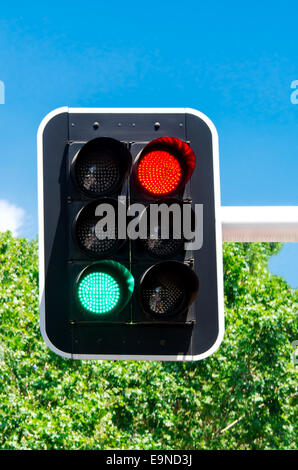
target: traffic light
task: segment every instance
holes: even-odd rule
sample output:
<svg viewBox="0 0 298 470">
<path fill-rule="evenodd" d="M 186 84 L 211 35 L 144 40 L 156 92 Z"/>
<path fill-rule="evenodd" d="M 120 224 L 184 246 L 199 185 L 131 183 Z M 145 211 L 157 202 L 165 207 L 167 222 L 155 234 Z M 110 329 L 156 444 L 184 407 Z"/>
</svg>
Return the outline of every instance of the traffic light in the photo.
<svg viewBox="0 0 298 470">
<path fill-rule="evenodd" d="M 212 122 L 200 112 L 190 109 L 109 109 L 59 108 L 44 118 L 38 132 L 39 245 L 40 249 L 40 326 L 44 340 L 53 351 L 62 356 L 75 359 L 194 360 L 206 358 L 217 349 L 222 339 L 224 330 L 223 293 L 218 151 L 217 134 Z"/>
</svg>

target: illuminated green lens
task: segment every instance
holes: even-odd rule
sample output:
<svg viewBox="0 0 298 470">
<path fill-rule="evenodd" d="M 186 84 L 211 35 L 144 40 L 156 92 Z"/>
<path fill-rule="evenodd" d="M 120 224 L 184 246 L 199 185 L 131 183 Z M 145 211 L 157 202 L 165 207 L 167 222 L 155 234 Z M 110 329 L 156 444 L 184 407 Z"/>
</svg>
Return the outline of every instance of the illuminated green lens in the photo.
<svg viewBox="0 0 298 470">
<path fill-rule="evenodd" d="M 85 309 L 93 313 L 100 314 L 108 313 L 110 311 L 117 305 L 120 297 L 120 287 L 116 280 L 109 274 L 102 272 L 92 272 L 82 279 L 78 287 L 78 296 L 80 302 Z"/>
</svg>

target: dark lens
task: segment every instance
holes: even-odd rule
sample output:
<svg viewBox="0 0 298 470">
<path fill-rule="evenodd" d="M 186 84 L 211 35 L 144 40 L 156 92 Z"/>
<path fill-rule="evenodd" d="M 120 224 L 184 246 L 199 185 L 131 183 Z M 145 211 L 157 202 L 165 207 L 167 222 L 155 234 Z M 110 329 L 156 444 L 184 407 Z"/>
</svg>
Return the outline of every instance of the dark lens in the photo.
<svg viewBox="0 0 298 470">
<path fill-rule="evenodd" d="M 118 233 L 117 212 L 115 211 L 115 224 L 112 226 L 103 225 L 99 223 L 102 218 L 98 216 L 95 216 L 96 207 L 102 202 L 106 204 L 110 202 L 115 209 L 115 200 L 103 199 L 87 205 L 81 211 L 78 216 L 74 226 L 75 238 L 80 249 L 92 256 L 101 257 L 118 250 L 121 245 L 126 241 L 123 239 L 118 240 Z"/>
<path fill-rule="evenodd" d="M 96 195 L 98 195 L 110 192 L 112 188 L 116 186 L 119 179 L 119 168 L 113 156 L 106 152 L 99 152 L 97 153 L 93 153 L 84 157 L 79 159 L 76 165 L 76 179 L 79 186 L 83 191 L 87 191 Z"/>
<path fill-rule="evenodd" d="M 177 279 L 174 279 L 168 276 L 164 276 L 160 275 L 156 280 L 143 289 L 142 294 L 142 298 L 145 308 L 156 314 L 163 315 L 167 315 L 174 311 L 176 311 L 183 299 L 183 290 L 177 281 Z"/>
<path fill-rule="evenodd" d="M 109 195 L 118 191 L 129 171 L 132 163 L 132 158 L 130 153 L 124 144 L 114 139 L 103 137 L 88 141 L 81 149 L 76 156 L 73 162 L 73 172 L 76 184 L 80 190 L 90 196 L 99 197 L 105 195 Z"/>
<path fill-rule="evenodd" d="M 140 299 L 143 310 L 148 313 L 161 319 L 178 315 L 186 311 L 193 301 L 197 294 L 199 287 L 199 282 L 197 277 L 193 270 L 187 265 L 181 262 L 175 261 L 165 261 L 154 265 L 145 272 L 141 280 L 140 287 Z"/>
<path fill-rule="evenodd" d="M 139 243 L 150 256 L 163 259 L 172 257 L 183 252 L 186 241 L 183 234 L 184 223 L 191 227 L 192 232 L 195 227 L 195 215 L 193 211 L 190 212 L 190 220 L 185 220 L 183 211 L 186 204 L 176 199 L 167 199 L 163 201 L 157 201 L 156 206 L 158 206 L 160 211 L 166 210 L 168 211 L 168 215 L 164 212 L 163 216 L 159 213 L 156 222 L 151 219 L 151 203 L 145 210 L 141 217 L 140 224 L 142 224 L 143 216 L 147 222 L 148 228 L 146 239 L 140 239 Z"/>
<path fill-rule="evenodd" d="M 175 255 L 183 250 L 184 244 L 184 239 L 173 239 L 165 240 L 161 238 L 161 232 L 159 226 L 157 230 L 158 233 L 156 238 L 141 240 L 141 242 L 144 248 L 151 256 L 161 258 L 168 258 Z"/>
</svg>

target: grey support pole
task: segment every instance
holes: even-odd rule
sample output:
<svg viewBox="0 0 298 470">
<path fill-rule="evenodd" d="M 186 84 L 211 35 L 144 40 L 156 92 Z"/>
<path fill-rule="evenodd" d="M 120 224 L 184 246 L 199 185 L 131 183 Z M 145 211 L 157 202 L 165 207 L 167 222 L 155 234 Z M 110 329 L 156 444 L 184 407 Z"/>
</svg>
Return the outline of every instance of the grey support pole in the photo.
<svg viewBox="0 0 298 470">
<path fill-rule="evenodd" d="M 298 242 L 298 206 L 238 206 L 223 206 L 220 211 L 222 226 L 222 237 L 224 242 Z"/>
</svg>

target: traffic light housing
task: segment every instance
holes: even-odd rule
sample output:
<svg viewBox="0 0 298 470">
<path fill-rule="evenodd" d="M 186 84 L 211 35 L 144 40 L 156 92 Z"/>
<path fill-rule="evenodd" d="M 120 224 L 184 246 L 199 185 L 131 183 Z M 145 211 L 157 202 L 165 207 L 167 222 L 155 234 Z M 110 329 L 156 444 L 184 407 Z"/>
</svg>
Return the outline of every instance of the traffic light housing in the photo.
<svg viewBox="0 0 298 470">
<path fill-rule="evenodd" d="M 53 351 L 62 356 L 75 359 L 196 360 L 205 358 L 217 349 L 223 337 L 224 325 L 221 225 L 219 215 L 220 202 L 218 148 L 217 134 L 214 126 L 206 116 L 192 109 L 117 109 L 59 108 L 44 118 L 38 132 L 39 245 L 40 275 L 40 326 L 44 340 Z"/>
</svg>

